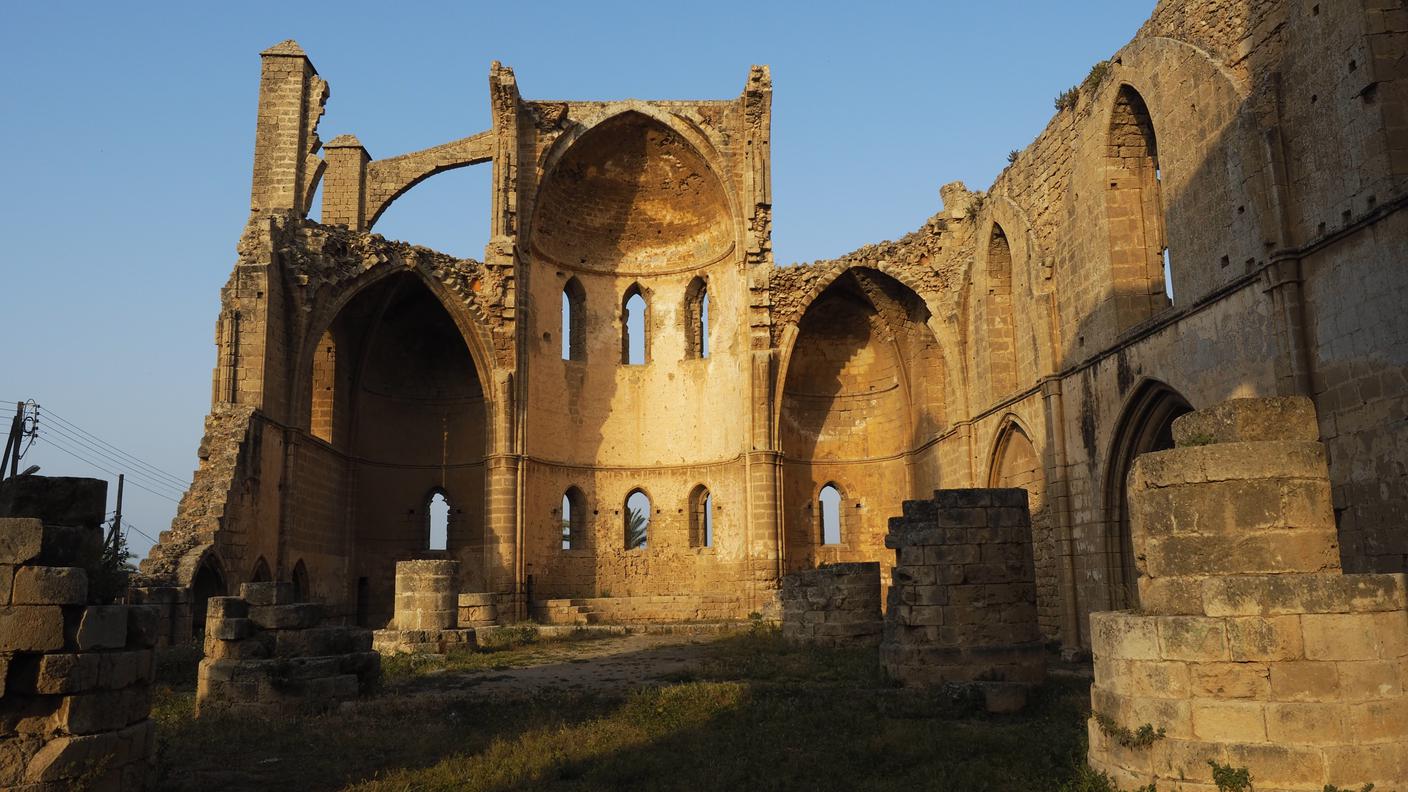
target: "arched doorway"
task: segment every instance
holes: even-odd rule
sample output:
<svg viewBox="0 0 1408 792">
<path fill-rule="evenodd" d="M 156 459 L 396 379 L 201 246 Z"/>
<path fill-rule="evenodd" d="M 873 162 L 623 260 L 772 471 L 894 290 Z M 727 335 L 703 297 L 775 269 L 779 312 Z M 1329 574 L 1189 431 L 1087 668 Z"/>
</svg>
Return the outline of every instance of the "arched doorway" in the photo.
<svg viewBox="0 0 1408 792">
<path fill-rule="evenodd" d="M 883 547 L 889 516 L 899 513 L 903 500 L 937 483 L 922 471 L 917 473 L 916 452 L 944 427 L 943 401 L 945 369 L 937 340 L 927 324 L 930 314 L 922 299 L 906 285 L 875 269 L 855 268 L 842 273 L 811 303 L 799 322 L 782 389 L 778 429 L 783 461 L 784 548 L 787 569 L 799 569 L 836 561 L 881 561 L 888 570 L 894 556 Z M 826 486 L 833 487 L 825 502 L 821 497 Z"/>
<path fill-rule="evenodd" d="M 226 579 L 217 559 L 208 555 L 199 565 L 191 583 L 191 603 L 192 625 L 195 635 L 199 636 L 204 634 L 208 601 L 211 597 L 224 596 L 228 593 Z"/>
<path fill-rule="evenodd" d="M 998 433 L 994 448 L 988 483 L 992 487 L 1025 489 L 1028 494 L 1028 505 L 1031 517 L 1033 554 L 1037 589 L 1038 618 L 1043 635 L 1049 639 L 1060 639 L 1061 600 L 1057 562 L 1057 545 L 1046 497 L 1046 481 L 1041 459 L 1027 433 L 1015 419 L 1009 418 Z"/>
<path fill-rule="evenodd" d="M 1139 455 L 1173 448 L 1172 423 L 1177 417 L 1192 411 L 1192 406 L 1181 394 L 1164 383 L 1151 380 L 1140 386 L 1128 403 L 1114 436 L 1105 485 L 1107 522 L 1106 547 L 1110 605 L 1114 610 L 1138 607 L 1137 572 L 1132 540 L 1128 495 L 1128 480 L 1135 458 Z"/>
<path fill-rule="evenodd" d="M 376 625 L 391 616 L 395 561 L 413 558 L 434 548 L 461 562 L 465 585 L 479 590 L 485 583 L 484 534 L 485 453 L 487 442 L 487 407 L 482 381 L 462 332 L 446 307 L 417 273 L 407 271 L 384 277 L 351 298 L 334 319 L 328 333 L 337 343 L 332 372 L 318 369 L 329 364 L 329 356 L 314 357 L 314 380 L 332 384 L 332 392 L 314 392 L 331 416 L 327 444 L 305 444 L 304 451 L 312 457 L 299 467 L 309 472 L 308 489 L 322 497 L 301 502 L 298 525 L 318 537 L 345 536 L 347 578 L 322 582 L 325 591 L 343 591 L 348 602 L 355 602 L 369 624 Z"/>
</svg>

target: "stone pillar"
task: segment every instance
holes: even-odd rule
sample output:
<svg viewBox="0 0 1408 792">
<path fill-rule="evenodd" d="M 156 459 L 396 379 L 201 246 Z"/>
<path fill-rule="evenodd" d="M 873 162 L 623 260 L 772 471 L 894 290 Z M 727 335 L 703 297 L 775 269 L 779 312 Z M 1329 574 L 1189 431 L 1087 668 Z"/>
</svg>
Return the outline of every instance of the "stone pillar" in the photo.
<svg viewBox="0 0 1408 792">
<path fill-rule="evenodd" d="M 444 654 L 454 647 L 472 647 L 477 643 L 474 628 L 462 629 L 457 625 L 462 598 L 458 590 L 459 562 L 448 560 L 415 560 L 398 562 L 396 568 L 394 616 L 390 628 L 373 632 L 373 649 L 385 655 L 404 653 Z M 469 597 L 486 597 L 488 602 L 494 602 L 493 594 L 469 595 Z M 472 615 L 485 616 L 483 610 L 472 610 Z"/>
<path fill-rule="evenodd" d="M 395 579 L 394 628 L 398 630 L 443 630 L 457 628 L 459 562 L 448 560 L 417 560 L 397 562 Z"/>
<path fill-rule="evenodd" d="M 312 190 L 321 174 L 322 160 L 315 155 L 320 146 L 316 133 L 316 126 L 328 94 L 327 83 L 320 79 L 306 55 L 296 42 L 289 40 L 261 52 L 261 74 L 251 196 L 251 211 L 265 213 L 293 210 L 301 216 L 306 213 Z"/>
<path fill-rule="evenodd" d="M 156 607 L 107 604 L 117 592 L 104 576 L 95 574 L 102 543 L 100 524 L 105 506 L 106 483 L 98 480 L 30 476 L 0 484 L 0 514 L 17 516 L 0 517 L 0 789 L 98 789 L 132 792 L 145 788 L 153 768 L 155 732 L 149 713 L 158 613 Z"/>
<path fill-rule="evenodd" d="M 881 601 L 880 566 L 877 561 L 826 565 L 816 569 L 793 572 L 783 577 L 781 591 L 782 625 L 784 638 L 790 641 L 823 646 L 879 646 L 883 625 Z"/>
<path fill-rule="evenodd" d="M 325 145 L 327 165 L 322 206 L 322 223 L 326 225 L 344 225 L 355 231 L 366 231 L 368 221 L 366 203 L 367 167 L 370 160 L 369 154 L 356 137 L 351 135 L 340 135 Z"/>
<path fill-rule="evenodd" d="M 1408 701 L 1401 676 L 1408 665 L 1408 607 L 1404 574 L 1341 575 L 1326 458 L 1311 403 L 1302 397 L 1234 400 L 1178 418 L 1173 425 L 1175 449 L 1138 457 L 1130 481 L 1131 526 L 1139 571 L 1140 610 L 1091 614 L 1095 669 L 1089 737 L 1089 763 L 1125 787 L 1184 788 L 1189 780 L 1211 789 L 1209 760 L 1250 770 L 1256 790 L 1322 790 L 1328 784 L 1357 789 L 1370 782 L 1380 789 L 1408 789 Z"/>
<path fill-rule="evenodd" d="M 981 688 L 992 711 L 1012 711 L 1025 706 L 1026 688 L 1040 684 L 1045 678 L 1045 652 L 1037 618 L 1031 524 L 1025 489 L 939 489 L 929 501 L 905 501 L 902 517 L 892 518 L 885 546 L 897 550 L 881 648 L 881 664 L 890 676 L 910 687 L 962 683 Z"/>
</svg>

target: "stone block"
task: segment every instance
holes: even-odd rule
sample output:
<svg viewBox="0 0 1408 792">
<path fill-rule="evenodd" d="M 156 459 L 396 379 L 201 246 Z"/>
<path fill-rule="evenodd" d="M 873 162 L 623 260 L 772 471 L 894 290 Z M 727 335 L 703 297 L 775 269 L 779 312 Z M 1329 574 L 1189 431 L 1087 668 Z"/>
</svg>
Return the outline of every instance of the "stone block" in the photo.
<svg viewBox="0 0 1408 792">
<path fill-rule="evenodd" d="M 37 518 L 44 524 L 54 526 L 76 526 L 96 529 L 102 522 L 106 509 L 107 482 L 99 479 L 75 477 L 57 477 L 32 475 L 9 479 L 0 484 L 0 516 Z"/>
<path fill-rule="evenodd" d="M 1174 535 L 1147 539 L 1139 569 L 1150 577 L 1303 573 L 1334 571 L 1339 570 L 1339 550 L 1335 534 L 1326 531 L 1281 530 L 1252 534 L 1200 535 Z"/>
<path fill-rule="evenodd" d="M 1348 702 L 1381 700 L 1398 697 L 1404 692 L 1400 671 L 1401 661 L 1373 660 L 1369 661 L 1335 663 L 1338 672 L 1339 686 L 1338 695 Z M 1408 731 L 1404 735 L 1408 739 Z"/>
<path fill-rule="evenodd" d="M 1135 616 L 1127 612 L 1097 612 L 1090 615 L 1093 652 L 1095 656 L 1131 660 L 1161 660 L 1158 637 L 1154 620 Z"/>
<path fill-rule="evenodd" d="M 207 620 L 214 620 L 230 618 L 235 619 L 247 618 L 249 611 L 249 603 L 244 599 L 237 597 L 223 597 L 210 597 L 207 601 Z"/>
<path fill-rule="evenodd" d="M 1308 398 L 1297 396 L 1232 399 L 1180 416 L 1173 421 L 1173 433 L 1175 444 L 1180 447 L 1225 443 L 1268 442 L 1314 442 L 1319 440 L 1319 429 L 1313 404 Z"/>
<path fill-rule="evenodd" d="M 1235 661 L 1279 661 L 1300 659 L 1304 652 L 1299 616 L 1287 615 L 1268 617 L 1240 617 L 1227 619 L 1226 624 L 1230 658 Z"/>
<path fill-rule="evenodd" d="M 49 783 L 73 781 L 89 774 L 94 770 L 105 766 L 121 745 L 121 738 L 117 731 L 97 734 L 80 736 L 59 736 L 46 743 L 29 762 L 25 774 L 25 780 L 31 783 Z"/>
<path fill-rule="evenodd" d="M 1160 656 L 1166 660 L 1175 660 L 1205 662 L 1224 660 L 1228 658 L 1226 624 L 1224 620 L 1197 616 L 1168 616 L 1155 618 L 1159 642 Z"/>
<path fill-rule="evenodd" d="M 1241 701 L 1224 701 L 1212 699 L 1194 699 L 1191 706 L 1193 736 L 1199 740 L 1229 743 L 1253 743 L 1266 742 L 1265 704 L 1261 702 Z"/>
<path fill-rule="evenodd" d="M 60 606 L 0 606 L 0 652 L 41 652 L 56 651 L 64 648 L 64 618 Z"/>
<path fill-rule="evenodd" d="M 74 638 L 74 645 L 81 651 L 104 649 L 120 649 L 126 646 L 128 607 L 121 605 L 107 605 L 105 606 L 89 606 L 83 609 Z"/>
<path fill-rule="evenodd" d="M 83 568 L 68 567 L 24 566 L 15 570 L 11 602 L 16 605 L 81 605 L 86 603 L 88 590 L 87 574 Z"/>
<path fill-rule="evenodd" d="M 249 637 L 253 630 L 253 624 L 249 618 L 224 618 L 207 622 L 207 639 L 213 639 L 217 641 L 239 641 Z"/>
<path fill-rule="evenodd" d="M 1324 448 L 1319 442 L 1279 442 L 1274 444 L 1262 443 L 1227 443 L 1179 448 L 1141 455 L 1134 461 L 1130 481 L 1131 491 L 1208 482 L 1266 479 L 1305 479 L 1320 480 L 1329 478 Z"/>
<path fill-rule="evenodd" d="M 1348 714 L 1345 705 L 1331 703 L 1269 703 L 1266 708 L 1267 736 L 1271 742 L 1280 744 L 1299 743 L 1327 744 L 1346 742 L 1345 722 Z M 1362 739 L 1356 734 L 1353 739 Z"/>
<path fill-rule="evenodd" d="M 58 653 L 43 655 L 39 660 L 35 681 L 35 692 L 42 694 L 59 694 L 83 692 L 95 689 L 100 686 L 102 665 L 101 655 L 96 653 Z"/>
<path fill-rule="evenodd" d="M 322 607 L 315 603 L 298 603 L 294 604 L 250 606 L 249 619 L 254 625 L 267 630 L 305 629 L 317 626 L 322 620 Z"/>
<path fill-rule="evenodd" d="M 128 609 L 127 628 L 127 646 L 132 649 L 149 648 L 155 647 L 161 638 L 161 605 L 129 605 Z"/>
<path fill-rule="evenodd" d="M 1279 744 L 1251 744 L 1250 740 L 1226 745 L 1227 761 L 1231 766 L 1247 768 L 1251 773 L 1257 789 L 1290 786 L 1294 788 L 1322 789 L 1316 781 L 1324 778 L 1325 768 L 1324 754 L 1317 747 Z"/>
<path fill-rule="evenodd" d="M 1308 661 L 1275 662 L 1269 665 L 1271 688 L 1271 698 L 1278 701 L 1297 702 L 1306 701 L 1319 702 L 1336 700 L 1341 694 L 1340 675 L 1335 662 Z"/>
<path fill-rule="evenodd" d="M 241 585 L 239 598 L 244 600 L 249 606 L 269 606 L 293 604 L 295 599 L 294 594 L 294 587 L 291 582 L 276 581 L 272 582 L 245 583 Z"/>
<path fill-rule="evenodd" d="M 1382 637 L 1375 634 L 1376 623 L 1371 614 L 1307 614 L 1300 617 L 1304 638 L 1305 657 L 1311 660 L 1360 661 L 1381 659 Z"/>
<path fill-rule="evenodd" d="M 1191 664 L 1191 694 L 1195 697 L 1225 699 L 1241 699 L 1266 700 L 1270 697 L 1270 672 L 1268 666 L 1262 663 L 1229 662 Z"/>
<path fill-rule="evenodd" d="M 41 520 L 33 518 L 22 518 L 0 517 L 0 563 L 11 565 L 26 564 L 40 555 L 43 545 L 44 526 Z"/>
</svg>

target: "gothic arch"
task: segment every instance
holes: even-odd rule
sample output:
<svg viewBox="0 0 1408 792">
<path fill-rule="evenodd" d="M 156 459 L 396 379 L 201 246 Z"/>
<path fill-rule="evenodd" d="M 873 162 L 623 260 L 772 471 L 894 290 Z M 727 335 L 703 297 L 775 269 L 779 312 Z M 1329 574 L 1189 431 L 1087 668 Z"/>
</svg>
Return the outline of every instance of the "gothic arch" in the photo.
<svg viewBox="0 0 1408 792">
<path fill-rule="evenodd" d="M 1106 562 L 1104 566 L 1111 608 L 1118 609 L 1138 606 L 1136 559 L 1133 553 L 1127 492 L 1128 477 L 1137 455 L 1173 448 L 1171 428 L 1174 419 L 1193 410 L 1192 404 L 1180 393 L 1160 380 L 1146 379 L 1135 388 L 1121 412 L 1111 439 L 1103 478 L 1105 526 L 1104 547 Z"/>
</svg>

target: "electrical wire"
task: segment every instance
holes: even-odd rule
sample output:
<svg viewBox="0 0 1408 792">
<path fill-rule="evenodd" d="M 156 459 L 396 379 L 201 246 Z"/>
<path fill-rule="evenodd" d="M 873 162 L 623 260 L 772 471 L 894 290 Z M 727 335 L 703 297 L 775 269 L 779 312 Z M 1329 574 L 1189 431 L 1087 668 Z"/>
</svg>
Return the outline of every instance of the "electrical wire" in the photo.
<svg viewBox="0 0 1408 792">
<path fill-rule="evenodd" d="M 53 437 L 48 437 L 49 444 L 54 448 L 74 458 L 108 474 L 114 476 L 120 475 L 119 473 L 101 465 L 68 448 L 56 441 Z M 178 499 L 149 488 L 129 477 L 125 479 L 135 486 L 151 494 L 175 503 L 179 503 Z"/>
<path fill-rule="evenodd" d="M 105 452 L 101 449 L 62 429 L 53 425 L 41 426 L 41 432 L 52 442 L 59 436 L 89 453 L 95 454 L 120 468 L 128 467 L 126 460 Z M 178 494 L 184 491 L 184 485 L 174 485 L 164 480 L 148 475 L 144 471 L 137 469 L 126 474 L 129 479 L 137 478 L 155 486 L 171 490 Z"/>
<path fill-rule="evenodd" d="M 41 417 L 53 421 L 72 432 L 81 435 L 129 460 L 132 465 L 144 468 L 150 471 L 153 475 L 167 479 L 184 489 L 190 483 L 177 476 L 173 475 L 98 437 L 92 433 L 83 429 L 47 408 L 43 408 Z"/>
</svg>

